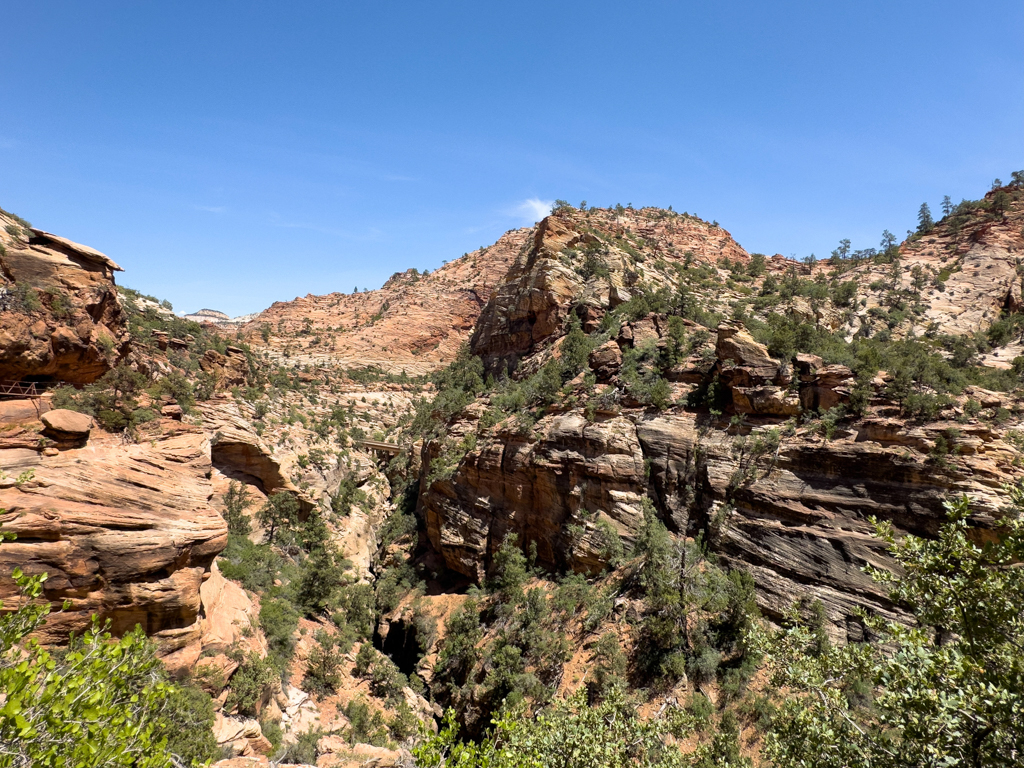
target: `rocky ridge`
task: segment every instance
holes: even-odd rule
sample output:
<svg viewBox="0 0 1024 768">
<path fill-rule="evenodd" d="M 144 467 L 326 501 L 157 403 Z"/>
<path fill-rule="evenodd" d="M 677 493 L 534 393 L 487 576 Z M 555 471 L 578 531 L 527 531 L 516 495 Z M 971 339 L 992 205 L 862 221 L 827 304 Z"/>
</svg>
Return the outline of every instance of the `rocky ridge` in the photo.
<svg viewBox="0 0 1024 768">
<path fill-rule="evenodd" d="M 411 375 L 424 374 L 447 362 L 468 337 L 480 311 L 526 241 L 529 230 L 511 230 L 490 247 L 477 250 L 451 261 L 429 274 L 412 269 L 393 275 L 379 290 L 348 294 L 334 293 L 321 296 L 310 295 L 287 302 L 277 302 L 241 328 L 242 335 L 254 348 L 268 351 L 275 360 L 300 365 L 324 363 L 349 367 L 377 366 L 389 372 L 405 371 Z"/>
<path fill-rule="evenodd" d="M 506 535 L 513 532 L 547 567 L 595 572 L 602 567 L 600 525 L 608 525 L 628 544 L 643 524 L 642 501 L 648 498 L 671 529 L 684 536 L 702 535 L 727 563 L 754 573 L 762 611 L 778 619 L 797 601 L 822 601 L 837 636 L 859 637 L 856 606 L 897 615 L 861 568 L 887 562 L 867 520 L 873 515 L 914 533 L 933 534 L 942 519 L 942 500 L 950 494 L 970 494 L 981 526 L 998 519 L 1002 485 L 1020 477 L 1017 428 L 1021 406 L 1016 397 L 974 386 L 951 398 L 925 386 L 920 396 L 940 404 L 925 416 L 908 416 L 886 371 L 867 381 L 848 368 L 805 353 L 780 359 L 752 337 L 741 320 L 725 322 L 717 311 L 750 320 L 770 339 L 772 317 L 822 330 L 834 316 L 839 348 L 858 336 L 920 337 L 941 359 L 944 339 L 984 332 L 1019 304 L 1022 195 L 1014 189 L 1003 211 L 977 206 L 867 263 L 802 264 L 764 259 L 760 273 L 750 276 L 744 254 L 697 275 L 697 258 L 679 265 L 654 241 L 635 241 L 636 254 L 615 247 L 617 231 L 590 225 L 585 212 L 562 210 L 538 225 L 531 249 L 522 255 L 479 319 L 470 346 L 488 369 L 507 370 L 528 394 L 542 385 L 538 377 L 562 359 L 572 316 L 597 339 L 586 366 L 526 419 L 522 407 L 502 411 L 503 390 L 484 394 L 443 428 L 444 436 L 424 444 L 420 507 L 430 541 L 450 569 L 481 581 Z M 771 281 L 792 284 L 791 294 L 759 305 L 752 297 Z M 660 366 L 664 401 L 656 406 L 642 385 Z M 831 298 L 844 280 L 856 285 L 852 309 Z M 813 295 L 801 315 L 801 290 Z M 950 296 L 969 299 L 968 305 L 950 304 Z M 585 253 L 597 263 L 581 266 Z M 891 281 L 878 286 L 881 272 Z"/>
</svg>

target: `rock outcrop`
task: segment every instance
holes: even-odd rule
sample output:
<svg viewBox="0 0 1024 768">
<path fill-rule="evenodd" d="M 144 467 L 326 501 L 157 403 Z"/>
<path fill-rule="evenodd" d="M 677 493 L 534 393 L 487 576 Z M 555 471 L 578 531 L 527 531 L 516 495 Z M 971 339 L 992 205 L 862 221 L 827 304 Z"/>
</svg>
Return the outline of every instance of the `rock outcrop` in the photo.
<svg viewBox="0 0 1024 768">
<path fill-rule="evenodd" d="M 654 209 L 590 210 L 563 209 L 540 222 L 481 315 L 470 342 L 473 353 L 481 357 L 489 370 L 513 369 L 520 359 L 535 352 L 541 344 L 560 333 L 571 305 L 580 304 L 589 327 L 591 331 L 605 311 L 629 300 L 646 283 L 674 287 L 671 265 L 680 267 L 693 263 L 716 264 L 720 259 L 744 263 L 750 257 L 724 229 L 692 217 Z M 657 268 L 646 258 L 636 258 L 637 246 L 642 244 L 660 264 Z"/>
<path fill-rule="evenodd" d="M 128 351 L 126 320 L 114 284 L 114 272 L 121 268 L 99 251 L 38 229 L 26 227 L 10 216 L 0 213 L 0 380 L 66 381 L 72 383 L 88 383 L 100 377 Z"/>
<path fill-rule="evenodd" d="M 191 645 L 198 648 L 200 633 L 200 591 L 214 558 L 226 545 L 227 530 L 222 516 L 210 506 L 210 444 L 201 430 L 169 419 L 155 424 L 144 442 L 124 444 L 120 436 L 94 431 L 84 446 L 54 451 L 42 450 L 38 438 L 43 425 L 31 412 L 7 425 L 37 438 L 0 448 L 0 467 L 6 479 L 0 482 L 0 525 L 18 538 L 0 547 L 0 598 L 7 602 L 17 593 L 9 575 L 15 566 L 30 574 L 48 573 L 44 596 L 58 608 L 67 599 L 71 608 L 52 613 L 39 637 L 49 644 L 65 643 L 70 632 L 80 633 L 90 625 L 92 614 L 111 622 L 112 631 L 120 633 L 140 624 L 158 643 L 163 654 L 172 655 Z M 4 403 L 3 411 L 17 410 L 18 403 Z"/>
</svg>

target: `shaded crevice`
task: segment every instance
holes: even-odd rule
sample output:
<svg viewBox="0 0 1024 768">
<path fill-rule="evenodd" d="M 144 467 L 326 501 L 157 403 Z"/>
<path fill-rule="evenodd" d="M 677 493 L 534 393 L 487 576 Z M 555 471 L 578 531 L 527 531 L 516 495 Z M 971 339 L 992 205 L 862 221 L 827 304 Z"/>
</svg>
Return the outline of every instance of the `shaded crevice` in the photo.
<svg viewBox="0 0 1024 768">
<path fill-rule="evenodd" d="M 374 634 L 373 643 L 376 648 L 391 659 L 403 674 L 409 675 L 415 672 L 417 664 L 422 657 L 422 653 L 418 640 L 415 624 L 404 619 L 398 619 L 385 625 L 386 631 L 382 634 L 380 625 Z"/>
</svg>

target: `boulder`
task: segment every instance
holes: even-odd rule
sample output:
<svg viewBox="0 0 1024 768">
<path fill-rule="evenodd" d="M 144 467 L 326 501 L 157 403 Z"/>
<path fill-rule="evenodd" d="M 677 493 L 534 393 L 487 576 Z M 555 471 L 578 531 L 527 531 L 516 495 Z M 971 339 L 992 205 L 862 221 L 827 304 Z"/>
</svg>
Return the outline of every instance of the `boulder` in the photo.
<svg viewBox="0 0 1024 768">
<path fill-rule="evenodd" d="M 722 323 L 717 330 L 716 356 L 720 362 L 731 361 L 737 366 L 748 369 L 752 377 L 768 380 L 774 379 L 778 373 L 779 363 L 769 356 L 766 347 L 755 340 L 740 323 Z"/>
<path fill-rule="evenodd" d="M 599 380 L 606 381 L 616 375 L 621 367 L 622 361 L 622 353 L 616 341 L 609 340 L 591 352 L 588 359 L 589 366 L 594 372 Z"/>
<path fill-rule="evenodd" d="M 88 437 L 93 426 L 93 418 L 89 415 L 66 409 L 54 409 L 43 414 L 40 418 L 45 427 L 44 431 L 54 437 L 70 439 L 82 439 Z"/>
<path fill-rule="evenodd" d="M 271 743 L 262 733 L 260 725 L 256 720 L 227 717 L 218 712 L 215 716 L 215 720 L 213 729 L 218 745 L 233 756 L 245 756 L 266 755 L 270 753 L 272 749 Z"/>
<path fill-rule="evenodd" d="M 800 403 L 805 410 L 817 410 L 824 411 L 849 402 L 854 380 L 853 372 L 847 366 L 837 365 L 816 368 L 812 373 L 800 374 Z"/>
<path fill-rule="evenodd" d="M 176 420 L 181 420 L 183 415 L 183 411 L 180 405 L 174 404 L 169 404 L 161 407 L 161 414 L 162 416 Z"/>
</svg>

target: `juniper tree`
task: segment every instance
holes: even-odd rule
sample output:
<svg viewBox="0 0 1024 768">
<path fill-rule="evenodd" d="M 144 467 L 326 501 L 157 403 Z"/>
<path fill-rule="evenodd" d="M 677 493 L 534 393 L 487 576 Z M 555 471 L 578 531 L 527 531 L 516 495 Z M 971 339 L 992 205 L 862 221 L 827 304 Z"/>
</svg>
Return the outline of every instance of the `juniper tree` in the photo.
<svg viewBox="0 0 1024 768">
<path fill-rule="evenodd" d="M 925 201 L 921 206 L 918 213 L 918 227 L 917 232 L 923 234 L 932 230 L 934 226 L 934 221 L 928 205 Z"/>
</svg>

